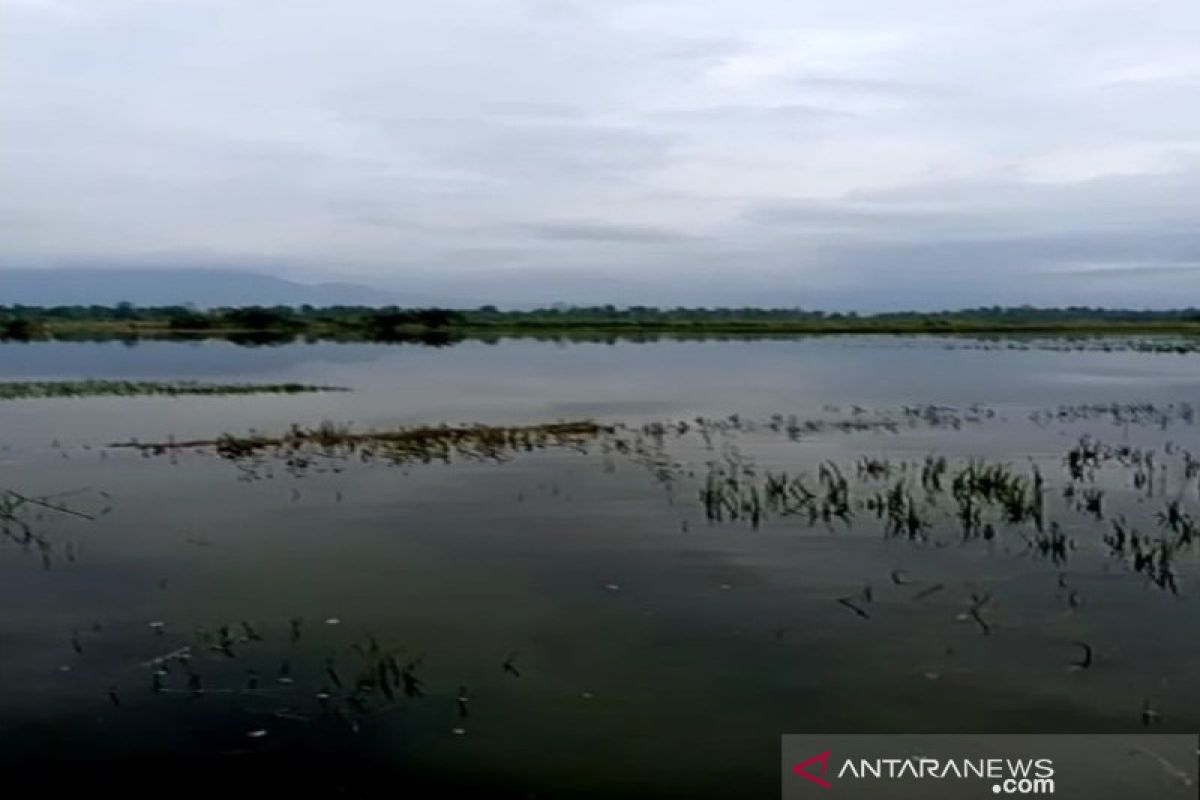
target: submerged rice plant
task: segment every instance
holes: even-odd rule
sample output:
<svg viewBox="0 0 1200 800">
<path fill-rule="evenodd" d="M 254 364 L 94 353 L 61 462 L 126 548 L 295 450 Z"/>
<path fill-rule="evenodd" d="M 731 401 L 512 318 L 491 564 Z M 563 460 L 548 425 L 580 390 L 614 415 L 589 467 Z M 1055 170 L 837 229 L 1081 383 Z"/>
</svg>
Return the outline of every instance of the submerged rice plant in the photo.
<svg viewBox="0 0 1200 800">
<path fill-rule="evenodd" d="M 269 384 L 223 383 L 206 383 L 191 381 L 78 380 L 74 381 L 0 381 L 0 401 L 59 398 L 79 398 L 103 396 L 131 397 L 144 396 L 231 396 L 258 394 L 288 394 L 350 391 L 344 387 L 313 385 L 292 382 Z"/>
</svg>

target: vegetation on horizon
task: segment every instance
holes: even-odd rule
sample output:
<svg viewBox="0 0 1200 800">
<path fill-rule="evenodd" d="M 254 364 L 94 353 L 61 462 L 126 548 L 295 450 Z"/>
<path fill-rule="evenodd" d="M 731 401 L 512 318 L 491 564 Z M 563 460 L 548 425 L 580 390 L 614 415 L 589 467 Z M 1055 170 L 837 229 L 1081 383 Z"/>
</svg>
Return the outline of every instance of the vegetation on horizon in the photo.
<svg viewBox="0 0 1200 800">
<path fill-rule="evenodd" d="M 526 310 L 503 310 L 491 305 L 468 309 L 343 306 L 254 306 L 199 309 L 187 306 L 139 307 L 124 303 L 116 306 L 0 306 L 0 339 L 25 340 L 96 334 L 147 336 L 164 335 L 292 338 L 298 336 L 386 341 L 433 335 L 506 333 L 592 332 L 765 333 L 850 333 L 1129 332 L 1200 333 L 1200 307 L 1163 310 L 1110 309 L 1086 307 L 1047 308 L 998 306 L 929 312 L 909 311 L 865 314 L 786 308 L 559 306 Z"/>
</svg>

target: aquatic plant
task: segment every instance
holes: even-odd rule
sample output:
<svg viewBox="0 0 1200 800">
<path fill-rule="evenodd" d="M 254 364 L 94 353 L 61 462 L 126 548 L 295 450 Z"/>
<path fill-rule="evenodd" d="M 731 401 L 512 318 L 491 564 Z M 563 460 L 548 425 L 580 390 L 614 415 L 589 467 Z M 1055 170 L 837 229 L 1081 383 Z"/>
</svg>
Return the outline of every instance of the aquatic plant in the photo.
<svg viewBox="0 0 1200 800">
<path fill-rule="evenodd" d="M 188 381 L 79 380 L 75 381 L 0 381 L 0 401 L 60 398 L 78 398 L 104 396 L 135 397 L 140 396 L 235 396 L 257 394 L 288 394 L 350 391 L 343 387 L 287 383 L 263 384 L 229 383 L 207 383 Z"/>
<path fill-rule="evenodd" d="M 456 457 L 502 461 L 512 454 L 554 447 L 584 450 L 587 444 L 601 436 L 614 432 L 616 428 L 585 420 L 514 426 L 470 425 L 409 426 L 384 430 L 358 431 L 328 421 L 315 427 L 294 426 L 279 436 L 224 434 L 214 439 L 176 440 L 149 443 L 134 441 L 115 443 L 110 447 L 134 449 L 150 456 L 209 448 L 223 459 L 240 461 L 266 455 L 287 460 L 294 469 L 303 470 L 315 459 L 356 457 L 363 461 L 378 460 L 393 464 L 447 462 Z"/>
<path fill-rule="evenodd" d="M 27 549 L 36 548 L 41 557 L 43 566 L 49 569 L 54 552 L 54 542 L 39 524 L 48 515 L 66 516 L 91 521 L 97 515 L 82 511 L 68 504 L 65 500 L 66 494 L 49 496 L 32 496 L 7 489 L 0 491 L 0 536 Z M 67 542 L 62 548 L 64 556 L 69 560 L 75 560 L 75 548 L 73 543 Z"/>
<path fill-rule="evenodd" d="M 945 532 L 956 531 L 960 543 L 1008 541 L 1022 551 L 1061 565 L 1077 549 L 1073 528 L 1047 516 L 1064 509 L 1082 513 L 1095 522 L 1105 522 L 1112 490 L 1100 471 L 1116 467 L 1129 474 L 1131 487 L 1149 498 L 1165 486 L 1169 456 L 1185 482 L 1200 479 L 1200 461 L 1174 445 L 1163 453 L 1125 443 L 1112 446 L 1085 434 L 1062 457 L 1066 478 L 1051 489 L 1041 464 L 1033 461 L 1025 468 L 978 458 L 954 459 L 931 452 L 918 461 L 860 454 L 848 467 L 829 459 L 800 470 L 759 466 L 737 444 L 745 437 L 781 434 L 791 441 L 807 436 L 878 431 L 897 432 L 914 427 L 951 430 L 995 418 L 994 411 L 984 406 L 949 407 L 929 404 L 887 410 L 829 406 L 824 411 L 841 417 L 807 420 L 780 414 L 761 420 L 735 415 L 628 424 L 585 420 L 514 426 L 438 425 L 362 431 L 330 421 L 314 427 L 295 426 L 281 434 L 227 434 L 211 439 L 118 443 L 148 456 L 207 451 L 232 462 L 250 479 L 272 476 L 275 463 L 294 476 L 313 471 L 341 471 L 356 463 L 396 465 L 443 463 L 459 458 L 502 462 L 521 454 L 550 448 L 587 453 L 594 445 L 609 472 L 621 458 L 647 471 L 674 503 L 680 487 L 692 485 L 702 515 L 710 524 L 783 525 L 792 520 L 808 525 L 853 527 L 860 512 L 877 521 L 881 535 L 946 546 Z M 1162 577 L 1178 551 L 1198 537 L 1183 505 L 1169 506 L 1160 514 L 1165 533 L 1151 556 L 1145 538 L 1123 544 L 1124 558 L 1146 571 L 1152 562 Z M 1086 407 L 1079 414 L 1120 412 L 1128 424 L 1160 425 L 1149 404 Z"/>
</svg>

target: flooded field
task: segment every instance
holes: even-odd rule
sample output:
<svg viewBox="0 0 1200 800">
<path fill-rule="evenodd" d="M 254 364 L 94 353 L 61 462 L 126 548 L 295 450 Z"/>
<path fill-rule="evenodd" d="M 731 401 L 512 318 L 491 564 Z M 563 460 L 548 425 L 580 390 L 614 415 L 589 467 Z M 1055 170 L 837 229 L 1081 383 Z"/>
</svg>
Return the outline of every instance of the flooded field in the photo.
<svg viewBox="0 0 1200 800">
<path fill-rule="evenodd" d="M 441 347 L 322 343 L 249 348 L 221 342 L 0 344 L 0 381 L 39 385 L 0 392 L 0 760 L 17 787 L 98 787 L 192 795 L 301 792 L 339 797 L 766 797 L 777 793 L 779 734 L 791 732 L 1190 732 L 1199 729 L 1200 361 L 1190 346 L 880 337 L 564 343 L 515 339 Z"/>
</svg>

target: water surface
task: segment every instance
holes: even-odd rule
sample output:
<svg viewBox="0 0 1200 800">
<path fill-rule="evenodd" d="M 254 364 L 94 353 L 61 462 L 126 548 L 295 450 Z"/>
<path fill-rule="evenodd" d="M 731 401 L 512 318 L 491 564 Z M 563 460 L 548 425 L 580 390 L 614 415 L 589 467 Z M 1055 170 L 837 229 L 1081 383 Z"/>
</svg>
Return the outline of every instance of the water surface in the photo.
<svg viewBox="0 0 1200 800">
<path fill-rule="evenodd" d="M 1123 351 L 965 348 L 938 338 L 831 337 L 827 338 L 635 343 L 465 342 L 452 347 L 326 343 L 250 348 L 218 342 L 0 344 L 0 379 L 104 378 L 319 384 L 351 387 L 345 394 L 23 400 L 0 404 L 0 485 L 30 496 L 57 493 L 94 521 L 48 512 L 32 523 L 50 547 L 0 546 L 0 758 L 18 779 L 45 786 L 97 770 L 116 785 L 141 789 L 190 775 L 174 792 L 206 791 L 234 780 L 269 790 L 284 785 L 351 796 L 774 796 L 779 734 L 806 731 L 1108 731 L 1200 729 L 1200 641 L 1196 638 L 1195 551 L 1185 547 L 1174 557 L 1175 591 L 1157 584 L 1104 542 L 1115 518 L 1161 535 L 1156 515 L 1171 502 L 1199 517 L 1196 483 L 1177 463 L 1200 439 L 1187 409 L 1200 398 L 1196 356 Z M 863 507 L 850 520 L 812 523 L 795 516 L 712 522 L 698 496 L 707 470 L 726 459 L 813 477 L 830 461 L 853 481 L 856 505 L 889 484 L 858 478 L 858 458 L 918 463 L 930 454 L 947 458 L 952 472 L 976 458 L 1046 475 L 1047 514 L 1073 544 L 1065 560 L 1037 552 L 1030 528 L 996 522 L 996 536 L 962 541 L 950 516 L 929 511 L 932 529 L 918 540 L 892 535 Z M 735 415 L 738 423 L 709 446 L 692 434 L 666 438 L 676 475 L 668 487 L 637 460 L 596 448 L 519 453 L 505 463 L 471 460 L 399 466 L 338 460 L 297 471 L 270 459 L 251 472 L 204 452 L 150 458 L 109 443 L 209 437 L 333 421 L 362 429 L 441 423 L 519 424 L 585 418 L 631 425 Z M 1102 516 L 1075 509 L 1062 459 L 1083 435 L 1155 454 L 1156 488 L 1135 487 L 1128 466 L 1108 462 L 1086 485 L 1106 491 Z M 419 682 L 419 696 L 354 693 L 377 652 L 387 652 Z M 770 428 L 772 415 L 801 420 L 916 419 L 893 430 L 820 431 L 793 438 Z M 1062 406 L 1112 403 L 1155 409 L 1136 419 L 1103 414 L 1029 418 Z M 194 655 L 154 682 L 155 658 L 187 646 Z M 937 425 L 904 411 L 933 406 L 947 414 Z M 968 613 L 980 605 L 987 630 Z"/>
</svg>

